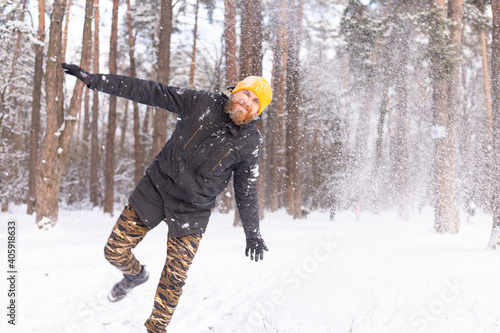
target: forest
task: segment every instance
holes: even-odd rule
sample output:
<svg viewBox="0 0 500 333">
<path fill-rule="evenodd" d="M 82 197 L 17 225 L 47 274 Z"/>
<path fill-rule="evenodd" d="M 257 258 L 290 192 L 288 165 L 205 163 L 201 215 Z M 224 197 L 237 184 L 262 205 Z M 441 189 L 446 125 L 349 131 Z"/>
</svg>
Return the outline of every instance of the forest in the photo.
<svg viewBox="0 0 500 333">
<path fill-rule="evenodd" d="M 434 208 L 436 233 L 457 233 L 460 229 L 459 212 L 474 204 L 494 217 L 489 248 L 500 246 L 500 48 L 500 0 L 277 0 L 175 0 L 111 1 L 95 0 L 0 0 L 0 204 L 3 212 L 11 205 L 26 204 L 28 214 L 35 214 L 38 227 L 47 229 L 56 225 L 60 205 L 73 209 L 100 209 L 109 214 L 123 204 L 175 126 L 176 116 L 164 111 L 91 91 L 80 82 L 64 77 L 61 62 L 75 63 L 93 73 L 116 73 L 182 87 L 219 92 L 249 75 L 263 75 L 272 85 L 275 97 L 257 125 L 264 138 L 260 161 L 259 196 L 261 213 L 283 209 L 298 220 L 310 211 L 327 209 L 346 210 L 358 203 L 364 211 L 377 212 L 394 209 L 404 221 L 427 205 Z M 219 197 L 217 211 L 234 212 L 231 187 Z"/>
</svg>

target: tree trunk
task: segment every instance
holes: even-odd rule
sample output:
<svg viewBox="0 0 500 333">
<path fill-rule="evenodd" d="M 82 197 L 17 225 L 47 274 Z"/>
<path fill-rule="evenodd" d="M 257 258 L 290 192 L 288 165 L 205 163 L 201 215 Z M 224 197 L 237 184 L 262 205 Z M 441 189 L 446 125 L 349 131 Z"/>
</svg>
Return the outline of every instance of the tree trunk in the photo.
<svg viewBox="0 0 500 333">
<path fill-rule="evenodd" d="M 490 249 L 497 249 L 500 245 L 500 163 L 497 161 L 500 161 L 500 0 L 492 0 L 493 26 L 492 32 L 491 81 L 492 104 L 493 122 L 493 142 L 491 179 L 492 187 L 492 209 L 493 223 L 489 246 Z"/>
<path fill-rule="evenodd" d="M 290 0 L 290 7 L 294 9 L 288 12 L 288 50 L 286 80 L 286 106 L 288 113 L 286 124 L 286 151 L 287 161 L 286 165 L 287 169 L 287 210 L 289 214 L 298 219 L 302 218 L 301 177 L 300 168 L 301 146 L 301 133 L 299 125 L 300 84 L 299 70 L 300 64 L 299 60 L 300 48 L 300 24 L 302 17 L 302 0 L 297 5 L 294 0 Z"/>
<path fill-rule="evenodd" d="M 261 15 L 262 9 L 260 0 L 256 0 L 252 1 L 243 1 L 242 4 L 241 23 L 240 46 L 240 69 L 239 78 L 241 80 L 251 75 L 262 75 L 262 17 Z"/>
<path fill-rule="evenodd" d="M 72 0 L 67 0 L 65 14 L 65 21 L 63 33 L 63 37 L 62 56 L 62 62 L 66 62 L 66 52 L 68 35 L 69 17 L 70 8 L 72 3 Z"/>
<path fill-rule="evenodd" d="M 88 161 L 88 147 L 90 132 L 90 90 L 86 88 L 85 92 L 84 101 L 84 113 L 83 126 L 82 143 L 83 147 L 82 154 L 84 159 Z M 89 46 L 92 55 L 92 40 L 90 45 Z M 79 137 L 79 131 L 77 135 L 77 141 Z M 89 65 L 90 67 L 90 62 Z"/>
<path fill-rule="evenodd" d="M 121 124 L 121 130 L 120 128 L 121 133 L 120 138 L 119 153 L 119 157 L 124 156 L 125 152 L 125 139 L 127 135 L 126 131 L 127 131 L 128 120 L 129 106 L 129 102 L 130 101 L 126 100 L 121 104 L 124 104 L 124 108 L 123 117 Z"/>
<path fill-rule="evenodd" d="M 492 106 L 489 63 L 488 54 L 488 49 L 486 33 L 483 29 L 480 33 L 480 39 L 483 70 L 484 82 L 485 98 L 487 117 L 489 139 L 488 142 L 488 146 L 485 150 L 487 165 L 486 169 L 488 173 L 487 179 L 491 177 L 491 166 L 493 162 L 492 158 L 491 149 L 490 147 L 493 147 L 493 125 Z M 484 184 L 484 190 L 486 199 L 485 202 L 485 210 L 490 211 L 492 203 L 491 200 L 492 193 L 491 182 L 486 183 L 488 184 Z M 484 14 L 486 9 L 486 3 L 482 0 L 475 0 L 473 2 L 480 12 Z"/>
<path fill-rule="evenodd" d="M 437 6 L 441 8 L 441 13 L 444 18 L 446 15 L 446 8 L 445 6 L 446 0 L 434 0 Z"/>
<path fill-rule="evenodd" d="M 487 45 L 486 37 L 484 31 L 481 31 L 480 37 L 483 63 L 484 83 L 486 104 L 486 108 L 488 124 L 488 130 L 489 138 L 488 147 L 486 148 L 487 172 L 490 174 L 486 177 L 491 178 L 491 172 L 492 168 L 491 165 L 495 162 L 492 158 L 491 149 L 490 147 L 493 147 L 493 123 L 492 108 L 491 89 L 490 85 L 489 64 Z M 491 211 L 492 199 L 491 201 L 492 191 L 491 182 L 489 182 L 485 184 L 486 204 L 486 210 Z"/>
<path fill-rule="evenodd" d="M 377 63 L 377 57 L 376 53 L 373 53 L 372 58 L 372 64 L 367 71 L 365 83 L 363 81 L 363 87 L 364 93 L 362 105 L 359 114 L 357 127 L 355 133 L 354 150 L 353 148 L 350 172 L 351 185 L 350 188 L 350 198 L 356 202 L 361 202 L 365 200 L 364 196 L 367 184 L 365 183 L 367 168 L 368 135 L 371 119 L 371 111 L 373 107 L 373 103 L 375 92 L 377 85 L 375 81 L 375 63 Z"/>
<path fill-rule="evenodd" d="M 158 81 L 164 84 L 169 84 L 170 60 L 170 42 L 172 30 L 172 0 L 161 0 L 161 7 L 159 35 L 158 60 L 158 70 L 157 77 Z M 153 155 L 158 154 L 166 141 L 167 117 L 167 112 L 162 109 L 157 109 L 155 112 L 155 117 L 153 133 Z"/>
<path fill-rule="evenodd" d="M 263 55 L 262 50 L 262 9 L 260 0 L 242 1 L 240 45 L 240 71 L 239 76 L 240 80 L 245 78 L 250 75 L 257 76 L 262 76 L 262 59 Z M 257 188 L 259 203 L 259 213 L 261 220 L 264 216 L 264 192 L 265 174 L 261 172 L 258 179 Z M 259 159 L 260 169 L 265 171 L 265 165 L 264 154 L 261 153 Z M 265 137 L 262 119 L 257 126 Z"/>
<path fill-rule="evenodd" d="M 343 89 L 347 90 L 350 89 L 349 80 L 350 82 L 350 66 L 349 68 L 350 63 L 349 54 L 346 52 L 344 56 L 344 63 L 343 80 L 344 84 Z M 345 118 L 346 122 L 349 123 L 350 111 L 350 102 L 348 97 L 347 96 L 344 98 Z M 345 137 L 346 137 L 348 141 L 350 137 L 350 126 L 346 126 L 345 131 Z M 351 152 L 346 155 L 351 156 Z"/>
<path fill-rule="evenodd" d="M 99 201 L 98 166 L 99 154 L 98 127 L 99 109 L 99 101 L 98 92 L 94 90 L 93 95 L 92 115 L 91 132 L 91 147 L 90 170 L 90 200 L 94 206 L 98 206 Z M 95 0 L 94 5 L 94 35 L 93 58 L 93 72 L 98 74 L 99 70 L 99 0 Z"/>
<path fill-rule="evenodd" d="M 46 133 L 38 165 L 36 193 L 36 223 L 39 228 L 45 228 L 53 226 L 57 223 L 59 191 L 59 181 L 56 175 L 56 167 L 58 156 L 59 138 L 61 134 L 59 129 L 63 122 L 63 86 L 64 72 L 61 70 L 60 65 L 62 58 L 62 23 L 64 15 L 65 5 L 65 0 L 54 0 L 49 34 L 49 44 L 47 56 L 46 81 L 45 87 L 46 89 L 47 124 Z"/>
<path fill-rule="evenodd" d="M 485 95 L 487 116 L 488 120 L 488 129 L 490 144 L 492 143 L 492 132 L 493 128 L 492 115 L 492 110 L 491 89 L 490 85 L 489 64 L 486 36 L 484 31 L 481 30 L 480 37 L 482 56 L 483 67 L 484 81 Z"/>
<path fill-rule="evenodd" d="M 194 89 L 195 64 L 196 60 L 196 48 L 197 36 L 198 22 L 198 18 L 199 0 L 196 0 L 195 9 L 195 20 L 193 32 L 193 45 L 192 49 L 191 60 L 189 78 L 189 85 L 191 89 Z"/>
<path fill-rule="evenodd" d="M 17 65 L 21 51 L 21 45 L 22 35 L 21 30 L 17 30 L 17 35 L 15 48 L 13 51 L 13 57 L 11 67 L 11 71 L 8 77 L 7 84 L 3 86 L 2 92 L 7 91 L 8 101 L 11 110 L 17 110 L 16 115 L 12 114 L 12 118 L 7 120 L 9 124 L 8 128 L 13 128 L 16 123 L 21 123 L 21 112 L 22 108 L 20 99 L 18 97 L 21 95 L 19 89 L 15 83 L 17 81 L 16 74 Z M 20 150 L 21 137 L 17 130 L 10 130 L 9 138 L 13 143 L 13 147 L 16 151 Z M 21 0 L 19 6 L 20 8 L 17 20 L 20 24 L 24 21 L 26 12 L 27 0 Z M 0 110 L 0 114 L 3 114 L 3 106 Z M 3 97 L 2 93 L 2 100 L 4 103 Z"/>
<path fill-rule="evenodd" d="M 274 19 L 273 27 L 274 35 L 274 52 L 271 83 L 274 97 L 268 111 L 268 129 L 266 138 L 268 157 L 268 163 L 267 174 L 268 178 L 266 191 L 268 206 L 273 212 L 284 206 L 284 202 L 282 192 L 285 185 L 284 180 L 284 173 L 285 167 L 284 163 L 285 139 L 284 130 L 285 108 L 285 93 L 287 54 L 287 26 L 286 22 L 287 4 L 287 0 L 282 0 L 277 4 L 278 14 Z"/>
<path fill-rule="evenodd" d="M 29 188 L 28 195 L 27 214 L 31 215 L 35 212 L 36 198 L 36 175 L 37 171 L 38 143 L 41 125 L 40 117 L 42 86 L 43 68 L 43 45 L 35 45 L 35 68 L 33 94 L 33 104 L 30 134 L 29 176 Z M 45 0 L 39 0 L 38 3 L 39 14 L 38 19 L 39 25 L 37 33 L 39 43 L 44 43 L 45 29 Z"/>
<path fill-rule="evenodd" d="M 134 123 L 133 127 L 134 135 L 134 150 L 135 170 L 134 175 L 135 185 L 139 182 L 143 175 L 142 166 L 142 161 L 143 157 L 141 145 L 141 136 L 140 127 L 139 110 L 137 102 L 133 102 L 133 119 Z M 135 52 L 135 38 L 133 34 L 132 23 L 130 0 L 126 0 L 127 6 L 127 15 L 128 37 L 129 50 L 130 66 L 130 77 L 136 77 Z"/>
<path fill-rule="evenodd" d="M 254 13 L 254 20 L 252 32 L 253 34 L 253 42 L 251 45 L 251 50 L 253 57 L 251 75 L 261 76 L 263 70 L 262 66 L 263 56 L 263 51 L 262 42 L 263 42 L 262 7 L 261 0 L 254 0 L 248 2 L 252 4 L 252 9 L 251 9 Z"/>
<path fill-rule="evenodd" d="M 238 78 L 237 71 L 237 50 L 236 31 L 235 27 L 236 23 L 236 7 L 235 0 L 225 0 L 225 9 L 224 34 L 225 50 L 226 72 L 226 87 L 236 86 Z M 221 206 L 220 210 L 224 213 L 228 213 L 232 210 L 234 198 L 233 189 L 233 181 L 232 177 L 227 187 L 221 194 L 220 200 Z"/>
<path fill-rule="evenodd" d="M 10 88 L 13 89 L 12 83 L 14 83 L 12 81 L 15 75 L 18 60 L 20 51 L 20 47 L 21 39 L 22 35 L 20 30 L 17 33 L 16 47 L 14 51 L 14 54 L 11 68 L 12 68 L 9 79 Z M 22 0 L 22 7 L 18 20 L 19 22 L 23 22 L 24 20 L 26 10 L 27 0 Z"/>
<path fill-rule="evenodd" d="M 248 1 L 252 5 L 251 10 L 253 13 L 253 24 L 252 22 L 253 41 L 251 45 L 252 59 L 252 67 L 249 73 L 251 75 L 262 76 L 262 63 L 263 55 L 262 42 L 263 36 L 262 29 L 262 9 L 261 0 Z M 264 220 L 265 214 L 265 187 L 267 174 L 261 171 L 257 181 L 257 188 L 259 208 L 259 218 Z M 262 144 L 259 157 L 259 166 L 260 170 L 265 170 L 267 162 L 266 155 L 264 152 L 265 146 Z M 265 127 L 266 118 L 261 115 L 261 119 L 257 124 L 258 129 L 264 138 L 268 134 Z"/>
<path fill-rule="evenodd" d="M 62 87 L 64 73 L 60 67 L 60 60 L 62 56 L 62 50 L 56 45 L 61 45 L 59 24 L 56 28 L 57 35 L 54 40 L 54 47 L 56 51 L 53 55 L 49 52 L 48 57 L 49 61 L 47 65 L 47 126 L 46 145 L 41 162 L 41 180 L 38 184 L 37 209 L 37 223 L 40 228 L 53 227 L 57 221 L 58 211 L 59 189 L 63 173 L 65 169 L 68 155 L 70 142 L 74 131 L 76 118 L 81 108 L 81 101 L 84 84 L 80 81 L 76 82 L 68 113 L 64 116 Z M 85 16 L 83 33 L 81 67 L 88 67 L 90 60 L 90 47 L 85 47 L 91 43 L 91 29 L 93 5 L 93 0 L 87 0 L 85 10 Z M 49 115 L 49 104 L 51 97 L 55 99 L 53 106 L 57 113 L 55 118 Z M 57 17 L 59 23 L 59 13 L 55 16 L 54 12 L 62 6 L 61 22 L 65 4 L 54 6 L 52 17 Z M 52 84 L 48 84 L 49 80 L 55 83 L 55 96 L 49 96 L 49 88 Z M 49 65 L 54 74 L 49 76 Z M 52 39 L 52 26 L 51 28 L 51 41 Z M 57 130 L 53 130 L 57 124 Z"/>
<path fill-rule="evenodd" d="M 435 228 L 437 232 L 444 233 L 457 233 L 459 230 L 459 214 L 457 188 L 456 180 L 457 178 L 456 162 L 457 154 L 457 120 L 459 73 L 457 66 L 451 66 L 447 75 L 440 77 L 434 76 L 438 81 L 434 83 L 434 103 L 435 125 L 444 125 L 446 128 L 446 137 L 442 138 L 436 140 L 436 155 L 437 197 L 435 209 Z M 452 43 L 456 54 L 454 59 L 450 59 L 450 61 L 457 60 L 460 56 L 461 34 L 462 4 L 462 0 L 450 0 L 448 3 L 448 18 L 457 24 L 451 26 L 450 43 Z"/>
<path fill-rule="evenodd" d="M 60 155 L 58 172 L 61 179 L 65 168 L 69 151 L 69 147 L 74 131 L 77 118 L 80 114 L 82 103 L 83 90 L 85 86 L 81 81 L 77 80 L 75 86 L 67 115 L 65 115 L 64 124 L 64 129 L 62 133 L 62 145 L 59 147 L 63 149 Z M 80 67 L 89 69 L 92 52 L 92 30 L 93 8 L 93 0 L 86 0 L 84 24 L 82 42 L 82 53 L 80 63 Z"/>
<path fill-rule="evenodd" d="M 113 213 L 114 194 L 114 161 L 116 121 L 116 111 L 117 97 L 111 94 L 110 97 L 108 119 L 108 129 L 106 139 L 106 151 L 105 174 L 105 187 L 104 208 L 104 212 L 111 214 Z M 110 41 L 109 64 L 109 70 L 110 74 L 117 74 L 117 32 L 118 8 L 119 0 L 113 0 L 112 21 L 112 25 Z"/>
<path fill-rule="evenodd" d="M 236 22 L 236 7 L 235 0 L 225 0 L 225 19 L 224 26 L 225 30 L 224 34 L 225 48 L 226 70 L 226 86 L 235 86 L 237 82 L 238 77 L 237 72 L 237 57 L 236 34 L 235 26 Z"/>
<path fill-rule="evenodd" d="M 395 172 L 398 195 L 398 214 L 400 218 L 406 221 L 410 219 L 409 196 L 409 163 L 408 140 L 408 105 L 407 76 L 406 63 L 403 63 L 396 78 L 397 82 L 396 90 L 398 94 L 397 109 L 398 108 L 396 144 L 396 168 Z M 407 44 L 403 42 L 403 49 L 400 50 L 401 54 L 409 48 L 404 48 Z"/>
<path fill-rule="evenodd" d="M 396 159 L 395 168 L 396 184 L 398 199 L 397 203 L 398 207 L 398 214 L 401 219 L 405 220 L 409 220 L 410 216 L 409 190 L 409 162 L 408 139 L 408 91 L 407 87 L 408 83 L 408 60 L 410 56 L 408 53 L 410 48 L 408 41 L 412 36 L 408 28 L 402 28 L 399 33 L 400 38 L 396 45 L 396 49 L 398 50 L 399 60 L 396 66 L 396 85 L 395 89 L 397 94 L 397 103 L 396 105 L 398 114 L 396 128 L 396 148 L 395 155 Z M 405 11 L 403 3 L 401 12 Z"/>
<path fill-rule="evenodd" d="M 375 154 L 374 177 L 381 174 L 381 170 L 383 153 L 383 131 L 384 127 L 385 117 L 388 111 L 389 97 L 389 88 L 387 82 L 387 78 L 382 82 L 384 82 L 383 95 L 382 101 L 379 110 L 379 118 L 377 124 L 377 136 Z"/>
</svg>

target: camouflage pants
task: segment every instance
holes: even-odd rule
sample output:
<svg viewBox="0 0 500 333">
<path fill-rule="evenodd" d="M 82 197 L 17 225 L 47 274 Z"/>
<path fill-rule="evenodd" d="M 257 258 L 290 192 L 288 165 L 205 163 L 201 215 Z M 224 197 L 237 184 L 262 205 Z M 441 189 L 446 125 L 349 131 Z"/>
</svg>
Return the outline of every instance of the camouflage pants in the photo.
<svg viewBox="0 0 500 333">
<path fill-rule="evenodd" d="M 156 292 L 153 309 L 149 319 L 144 323 L 150 333 L 164 332 L 170 322 L 180 298 L 185 281 L 187 277 L 187 272 L 195 255 L 202 237 L 201 233 L 177 238 L 168 238 L 167 247 L 167 257 Z M 145 236 L 150 229 L 142 223 L 139 217 L 130 205 L 127 205 L 118 219 L 112 231 L 104 250 L 106 259 L 114 266 L 124 273 L 134 275 L 139 273 L 141 269 L 141 265 L 131 251 Z"/>
</svg>

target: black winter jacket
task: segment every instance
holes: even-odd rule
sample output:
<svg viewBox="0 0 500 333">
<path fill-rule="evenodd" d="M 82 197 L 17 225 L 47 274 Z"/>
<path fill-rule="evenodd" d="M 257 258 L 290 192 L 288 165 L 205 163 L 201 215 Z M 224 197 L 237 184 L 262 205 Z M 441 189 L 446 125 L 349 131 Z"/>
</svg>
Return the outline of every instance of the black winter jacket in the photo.
<svg viewBox="0 0 500 333">
<path fill-rule="evenodd" d="M 261 136 L 254 122 L 245 126 L 236 126 L 224 110 L 229 98 L 225 95 L 185 89 L 125 76 L 95 74 L 89 88 L 167 110 L 179 115 L 176 127 L 170 138 L 158 154 L 129 198 L 129 203 L 148 227 L 153 228 L 163 220 L 169 225 L 169 237 L 178 237 L 190 234 L 201 234 L 205 232 L 212 209 L 215 205 L 216 196 L 225 189 L 232 174 L 234 174 L 234 189 L 236 202 L 247 238 L 259 234 L 258 202 L 256 189 L 258 174 Z"/>
</svg>

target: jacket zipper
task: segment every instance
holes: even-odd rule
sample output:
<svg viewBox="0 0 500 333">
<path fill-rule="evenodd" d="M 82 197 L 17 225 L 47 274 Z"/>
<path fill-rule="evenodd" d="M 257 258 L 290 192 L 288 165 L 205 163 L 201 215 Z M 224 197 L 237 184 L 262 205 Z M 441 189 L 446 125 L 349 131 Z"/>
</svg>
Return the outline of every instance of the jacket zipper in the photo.
<svg viewBox="0 0 500 333">
<path fill-rule="evenodd" d="M 186 148 L 192 140 L 196 135 L 203 127 L 203 125 L 200 125 L 200 126 L 190 138 L 184 146 L 183 149 L 187 149 Z"/>
<path fill-rule="evenodd" d="M 231 147 L 226 153 L 219 161 L 211 170 L 212 173 L 222 162 L 228 155 L 233 149 Z"/>
</svg>

